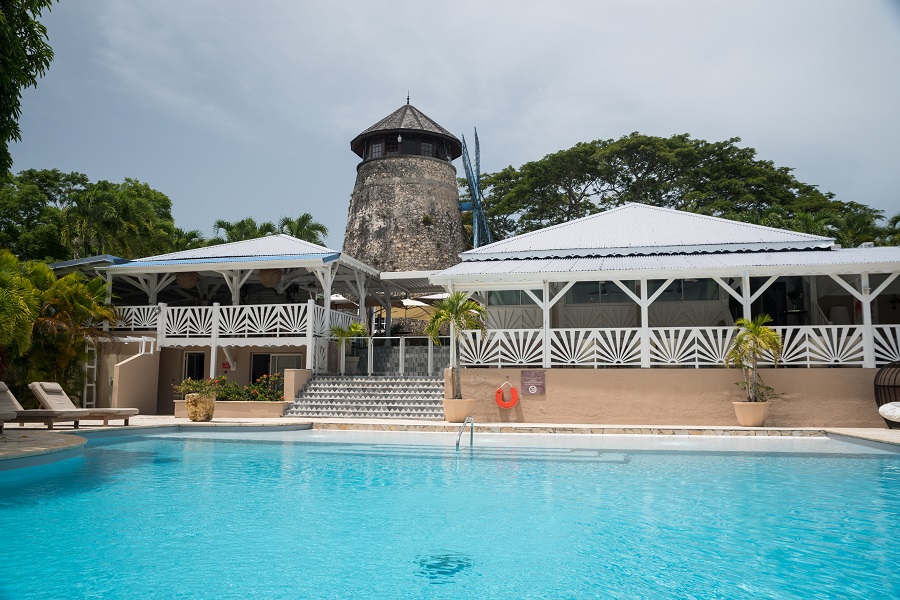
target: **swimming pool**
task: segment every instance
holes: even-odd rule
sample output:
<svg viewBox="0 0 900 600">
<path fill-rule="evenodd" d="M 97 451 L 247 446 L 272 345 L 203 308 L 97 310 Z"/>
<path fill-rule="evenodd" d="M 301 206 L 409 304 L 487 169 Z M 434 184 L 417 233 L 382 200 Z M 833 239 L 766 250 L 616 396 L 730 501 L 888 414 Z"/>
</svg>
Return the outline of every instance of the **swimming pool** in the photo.
<svg viewBox="0 0 900 600">
<path fill-rule="evenodd" d="M 0 598 L 297 598 L 314 597 L 553 598 L 746 597 L 900 597 L 895 538 L 900 516 L 900 455 L 740 454 L 482 447 L 456 452 L 450 446 L 346 445 L 208 439 L 212 436 L 181 434 L 139 437 L 126 442 L 91 441 L 82 458 L 0 474 Z"/>
</svg>

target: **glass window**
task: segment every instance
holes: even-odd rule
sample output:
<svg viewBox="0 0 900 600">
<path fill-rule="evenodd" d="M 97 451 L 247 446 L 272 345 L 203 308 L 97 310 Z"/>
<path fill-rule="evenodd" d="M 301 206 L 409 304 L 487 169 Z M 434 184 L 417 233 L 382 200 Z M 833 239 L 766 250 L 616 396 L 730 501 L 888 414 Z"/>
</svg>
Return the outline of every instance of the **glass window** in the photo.
<svg viewBox="0 0 900 600">
<path fill-rule="evenodd" d="M 711 301 L 719 299 L 719 291 L 720 287 L 717 282 L 712 279 L 706 278 L 702 279 L 687 279 L 683 280 L 683 288 L 682 299 L 685 301 Z"/>
<path fill-rule="evenodd" d="M 382 156 L 383 147 L 381 142 L 377 142 L 372 144 L 370 150 L 370 158 L 376 158 Z"/>
<path fill-rule="evenodd" d="M 406 155 L 414 155 L 418 154 L 418 148 L 419 144 L 418 140 L 414 139 L 409 139 L 404 137 L 402 144 L 403 145 L 403 149 L 402 153 Z"/>
<path fill-rule="evenodd" d="M 719 299 L 719 285 L 712 279 L 679 279 L 672 282 L 666 289 L 655 301 L 710 301 Z M 661 280 L 649 280 L 648 285 L 648 297 L 654 295 L 665 281 Z"/>
<path fill-rule="evenodd" d="M 389 138 L 386 143 L 386 153 L 389 155 L 398 153 L 399 148 L 399 144 L 394 137 L 394 139 Z"/>
<path fill-rule="evenodd" d="M 488 295 L 488 304 L 492 306 L 513 305 L 535 305 L 534 301 L 526 292 L 519 290 L 503 290 L 499 291 L 491 291 Z M 538 298 L 542 300 L 542 290 L 532 290 L 532 293 Z"/>
<path fill-rule="evenodd" d="M 432 157 L 434 152 L 433 148 L 433 144 L 429 142 L 423 142 L 421 146 L 421 154 L 424 156 Z"/>
<path fill-rule="evenodd" d="M 595 304 L 600 302 L 601 286 L 600 282 L 578 282 L 566 293 L 566 304 L 572 305 L 579 304 Z"/>
</svg>

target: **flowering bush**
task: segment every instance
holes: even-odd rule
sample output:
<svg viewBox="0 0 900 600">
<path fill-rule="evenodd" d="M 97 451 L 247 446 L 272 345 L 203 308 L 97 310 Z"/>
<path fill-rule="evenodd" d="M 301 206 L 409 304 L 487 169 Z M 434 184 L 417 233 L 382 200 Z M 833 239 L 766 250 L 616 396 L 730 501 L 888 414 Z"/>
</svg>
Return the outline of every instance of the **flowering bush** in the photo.
<svg viewBox="0 0 900 600">
<path fill-rule="evenodd" d="M 244 400 L 253 401 L 263 401 L 278 402 L 284 400 L 283 386 L 283 382 L 280 374 L 276 373 L 272 375 L 263 375 L 254 382 L 244 388 Z"/>
<path fill-rule="evenodd" d="M 195 380 L 191 378 L 186 379 L 177 385 L 173 386 L 176 393 L 183 395 L 194 393 L 207 394 L 218 394 L 220 387 L 227 382 L 227 378 L 223 375 L 215 378 L 207 379 L 199 379 Z"/>
</svg>

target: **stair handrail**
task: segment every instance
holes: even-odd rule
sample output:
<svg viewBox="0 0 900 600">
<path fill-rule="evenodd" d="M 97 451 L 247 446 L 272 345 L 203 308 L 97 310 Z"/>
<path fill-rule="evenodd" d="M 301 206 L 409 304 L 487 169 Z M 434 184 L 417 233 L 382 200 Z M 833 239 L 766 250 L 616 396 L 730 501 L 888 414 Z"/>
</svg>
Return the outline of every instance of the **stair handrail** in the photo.
<svg viewBox="0 0 900 600">
<path fill-rule="evenodd" d="M 465 429 L 467 424 L 471 424 L 470 429 L 470 448 L 473 447 L 473 443 L 475 424 L 474 418 L 471 416 L 467 416 L 459 430 L 456 440 L 456 448 L 458 451 L 460 444 L 460 440 L 463 433 Z"/>
</svg>

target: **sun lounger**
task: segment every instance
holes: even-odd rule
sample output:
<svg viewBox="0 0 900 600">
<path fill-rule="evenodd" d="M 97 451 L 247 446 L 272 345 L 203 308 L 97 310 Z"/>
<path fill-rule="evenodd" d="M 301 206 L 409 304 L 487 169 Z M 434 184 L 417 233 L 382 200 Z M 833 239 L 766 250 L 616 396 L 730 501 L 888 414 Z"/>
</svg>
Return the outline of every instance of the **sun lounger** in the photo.
<svg viewBox="0 0 900 600">
<path fill-rule="evenodd" d="M 14 420 L 16 417 L 16 412 L 0 412 L 0 433 L 2 435 L 5 422 Z"/>
<path fill-rule="evenodd" d="M 59 384 L 54 382 L 33 382 L 28 385 L 43 407 L 52 410 L 71 410 L 77 408 Z M 88 413 L 80 420 L 102 420 L 104 426 L 108 426 L 110 419 L 124 419 L 124 425 L 129 425 L 129 417 L 139 415 L 139 410 L 135 408 L 92 408 L 84 410 Z"/>
<path fill-rule="evenodd" d="M 80 409 L 68 410 L 50 410 L 44 409 L 24 410 L 5 383 L 0 382 L 0 412 L 13 413 L 16 417 L 8 421 L 22 424 L 31 422 L 45 424 L 49 429 L 53 429 L 54 422 L 73 422 L 76 430 L 79 426 L 79 420 L 88 414 L 87 410 Z"/>
</svg>

